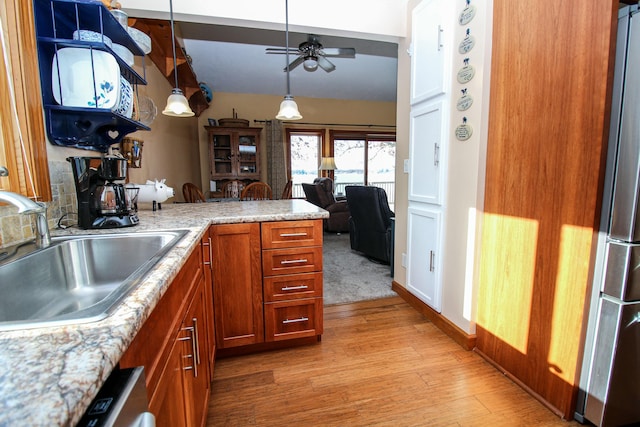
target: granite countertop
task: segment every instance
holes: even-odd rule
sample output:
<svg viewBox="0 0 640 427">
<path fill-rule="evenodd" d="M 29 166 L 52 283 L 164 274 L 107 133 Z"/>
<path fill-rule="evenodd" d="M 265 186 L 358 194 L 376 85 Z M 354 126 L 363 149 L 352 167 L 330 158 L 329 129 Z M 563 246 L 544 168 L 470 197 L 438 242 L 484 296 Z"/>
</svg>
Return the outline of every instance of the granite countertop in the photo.
<svg viewBox="0 0 640 427">
<path fill-rule="evenodd" d="M 81 324 L 0 332 L 0 426 L 72 426 L 76 424 L 169 285 L 211 224 L 254 222 L 328 218 L 328 212 L 302 200 L 241 202 L 189 204 L 163 204 L 161 210 L 154 211 L 143 206 L 139 212 L 140 223 L 134 227 L 105 230 L 83 230 L 73 227 L 63 230 L 52 230 L 52 235 L 89 234 L 183 229 L 189 232 L 160 261 L 152 271 L 147 274 L 141 284 L 122 301 L 110 316 L 100 321 Z"/>
</svg>

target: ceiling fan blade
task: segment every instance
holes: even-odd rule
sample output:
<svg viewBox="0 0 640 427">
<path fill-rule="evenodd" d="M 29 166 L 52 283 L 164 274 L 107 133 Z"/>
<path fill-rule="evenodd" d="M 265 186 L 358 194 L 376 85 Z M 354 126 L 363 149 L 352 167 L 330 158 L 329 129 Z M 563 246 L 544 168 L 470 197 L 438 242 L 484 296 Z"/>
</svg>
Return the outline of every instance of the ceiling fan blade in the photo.
<svg viewBox="0 0 640 427">
<path fill-rule="evenodd" d="M 304 62 L 304 58 L 303 57 L 299 57 L 297 58 L 289 64 L 289 69 L 290 71 Z M 286 73 L 287 67 L 284 67 L 283 71 L 285 71 Z"/>
<path fill-rule="evenodd" d="M 322 52 L 325 56 L 336 57 L 334 56 L 347 57 L 354 58 L 356 53 L 355 49 L 353 48 L 322 48 Z"/>
<path fill-rule="evenodd" d="M 264 53 L 271 54 L 286 54 L 288 49 L 284 48 L 266 48 L 266 52 Z M 298 49 L 294 48 L 289 48 L 289 54 L 297 55 L 299 53 Z"/>
<path fill-rule="evenodd" d="M 335 65 L 328 60 L 323 56 L 322 57 L 321 55 L 317 57 L 318 66 L 327 72 L 331 72 L 335 70 Z"/>
</svg>

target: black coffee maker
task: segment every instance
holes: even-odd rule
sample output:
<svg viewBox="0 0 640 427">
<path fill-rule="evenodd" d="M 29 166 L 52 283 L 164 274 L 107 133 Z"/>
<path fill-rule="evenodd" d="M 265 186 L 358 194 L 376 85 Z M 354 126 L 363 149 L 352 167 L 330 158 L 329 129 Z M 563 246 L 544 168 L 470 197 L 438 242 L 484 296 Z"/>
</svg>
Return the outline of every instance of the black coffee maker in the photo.
<svg viewBox="0 0 640 427">
<path fill-rule="evenodd" d="M 78 202 L 78 226 L 84 229 L 116 228 L 136 225 L 139 221 L 131 199 L 123 184 L 115 182 L 126 179 L 127 159 L 115 157 L 70 157 L 66 159 L 71 163 L 75 183 Z"/>
</svg>

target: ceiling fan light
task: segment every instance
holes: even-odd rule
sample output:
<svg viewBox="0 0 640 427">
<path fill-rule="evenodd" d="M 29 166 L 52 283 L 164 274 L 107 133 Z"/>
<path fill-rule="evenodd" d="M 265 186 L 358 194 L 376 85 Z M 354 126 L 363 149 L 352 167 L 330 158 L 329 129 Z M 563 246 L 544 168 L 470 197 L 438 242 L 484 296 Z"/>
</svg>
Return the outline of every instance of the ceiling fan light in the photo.
<svg viewBox="0 0 640 427">
<path fill-rule="evenodd" d="M 297 103 L 296 103 L 291 95 L 287 95 L 281 103 L 279 112 L 276 116 L 276 119 L 284 121 L 293 120 L 298 120 L 303 119 L 298 109 Z"/>
<path fill-rule="evenodd" d="M 304 69 L 308 71 L 315 71 L 318 67 L 317 57 L 310 56 L 306 57 L 303 63 Z"/>
<path fill-rule="evenodd" d="M 161 113 L 168 116 L 179 117 L 191 117 L 195 115 L 195 114 L 191 109 L 186 98 L 183 94 L 182 90 L 178 88 L 174 88 L 171 94 L 167 100 L 167 104 L 165 108 Z"/>
</svg>

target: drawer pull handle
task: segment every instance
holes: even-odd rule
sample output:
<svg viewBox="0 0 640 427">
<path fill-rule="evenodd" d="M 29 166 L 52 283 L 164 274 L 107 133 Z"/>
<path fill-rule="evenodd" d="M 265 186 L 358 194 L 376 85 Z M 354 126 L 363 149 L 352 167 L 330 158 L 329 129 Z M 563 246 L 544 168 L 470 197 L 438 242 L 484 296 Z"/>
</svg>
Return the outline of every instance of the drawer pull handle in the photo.
<svg viewBox="0 0 640 427">
<path fill-rule="evenodd" d="M 185 366 L 183 370 L 193 370 L 194 377 L 197 378 L 198 376 L 198 364 L 200 364 L 199 349 L 198 339 L 197 322 L 197 318 L 192 318 L 194 325 L 189 327 L 182 328 L 182 331 L 188 332 L 190 336 L 178 338 L 178 341 L 184 341 L 191 340 L 192 353 L 183 357 L 187 359 L 191 359 L 193 365 L 189 366 Z"/>
<path fill-rule="evenodd" d="M 305 232 L 300 232 L 298 233 L 284 233 L 280 234 L 280 237 L 301 237 L 306 236 L 309 234 Z"/>
<path fill-rule="evenodd" d="M 291 264 L 302 263 L 306 263 L 309 261 L 306 259 L 297 259 L 293 260 L 286 260 L 280 261 L 280 264 L 282 265 Z"/>
<path fill-rule="evenodd" d="M 203 261 L 203 265 L 207 266 L 211 266 L 209 267 L 211 270 L 213 256 L 212 255 L 212 246 L 211 237 L 209 237 L 207 242 L 205 244 L 203 241 L 203 246 L 207 247 L 208 251 L 208 260 L 205 251 L 203 251 L 203 256 L 204 260 Z"/>
<path fill-rule="evenodd" d="M 305 322 L 309 320 L 309 318 L 305 317 L 300 317 L 302 318 L 292 319 L 286 319 L 282 321 L 283 324 L 287 324 L 296 323 Z"/>
<path fill-rule="evenodd" d="M 281 290 L 283 291 L 300 290 L 304 289 L 308 289 L 308 286 L 306 285 L 301 285 L 297 286 L 290 286 L 282 287 Z"/>
</svg>

